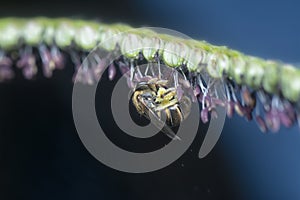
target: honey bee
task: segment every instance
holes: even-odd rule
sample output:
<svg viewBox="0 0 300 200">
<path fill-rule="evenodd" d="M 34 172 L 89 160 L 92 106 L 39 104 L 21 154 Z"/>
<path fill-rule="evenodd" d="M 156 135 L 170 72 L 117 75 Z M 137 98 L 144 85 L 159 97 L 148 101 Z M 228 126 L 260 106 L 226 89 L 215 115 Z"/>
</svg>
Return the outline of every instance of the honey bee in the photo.
<svg viewBox="0 0 300 200">
<path fill-rule="evenodd" d="M 184 96 L 178 101 L 176 89 L 175 87 L 167 87 L 168 80 L 162 80 L 152 79 L 147 82 L 141 82 L 137 84 L 132 95 L 132 101 L 138 113 L 144 116 L 148 119 L 157 127 L 163 127 L 162 130 L 164 133 L 172 139 L 181 139 L 172 131 L 171 127 L 179 126 L 182 121 L 187 118 L 190 112 L 191 108 L 191 100 L 186 96 Z"/>
</svg>

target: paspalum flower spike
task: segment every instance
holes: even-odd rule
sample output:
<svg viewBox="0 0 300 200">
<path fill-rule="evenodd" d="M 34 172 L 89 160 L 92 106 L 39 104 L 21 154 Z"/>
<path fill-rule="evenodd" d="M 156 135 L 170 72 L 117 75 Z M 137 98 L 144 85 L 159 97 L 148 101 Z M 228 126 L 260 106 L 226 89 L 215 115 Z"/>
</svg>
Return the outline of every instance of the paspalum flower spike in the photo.
<svg viewBox="0 0 300 200">
<path fill-rule="evenodd" d="M 156 64 L 162 64 L 177 71 L 183 75 L 184 79 L 175 81 L 178 97 L 182 96 L 181 87 L 188 88 L 193 101 L 198 101 L 202 104 L 201 118 L 203 122 L 207 122 L 209 117 L 215 116 L 215 106 L 224 106 L 227 110 L 227 114 L 230 118 L 234 112 L 250 120 L 254 117 L 262 131 L 272 130 L 277 131 L 282 124 L 288 127 L 299 121 L 300 115 L 299 109 L 300 91 L 300 70 L 294 66 L 273 60 L 266 60 L 256 57 L 245 55 L 238 51 L 232 50 L 224 46 L 216 46 L 203 41 L 184 39 L 169 35 L 156 33 L 145 28 L 132 31 L 132 27 L 122 24 L 104 24 L 99 22 L 62 18 L 52 19 L 40 17 L 31 19 L 11 18 L 0 19 L 0 82 L 14 77 L 14 66 L 22 70 L 25 78 L 31 79 L 38 72 L 37 60 L 41 61 L 44 77 L 51 77 L 53 70 L 63 68 L 66 55 L 71 58 L 76 70 L 83 64 L 83 68 L 76 78 L 84 83 L 93 84 L 100 76 L 105 68 L 107 58 L 103 58 L 96 54 L 92 55 L 93 59 L 86 63 L 82 63 L 91 50 L 96 47 L 104 50 L 110 55 L 118 51 L 123 55 L 108 66 L 109 79 L 114 79 L 118 69 L 123 74 L 130 72 L 128 83 L 130 87 L 134 87 L 134 81 L 145 80 L 150 75 L 160 78 L 164 75 L 160 71 L 156 74 L 150 73 L 151 67 L 147 67 L 147 72 L 141 73 L 137 67 L 141 63 Z M 224 99 L 219 97 L 223 94 L 218 94 L 213 86 L 215 81 L 222 81 L 224 88 Z M 124 32 L 121 37 L 102 43 L 115 35 Z"/>
</svg>

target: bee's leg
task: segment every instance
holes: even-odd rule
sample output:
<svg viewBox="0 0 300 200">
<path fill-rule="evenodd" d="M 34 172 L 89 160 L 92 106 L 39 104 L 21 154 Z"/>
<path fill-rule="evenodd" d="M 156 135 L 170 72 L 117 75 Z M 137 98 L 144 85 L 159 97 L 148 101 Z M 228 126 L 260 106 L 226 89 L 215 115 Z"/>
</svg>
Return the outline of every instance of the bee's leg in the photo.
<svg viewBox="0 0 300 200">
<path fill-rule="evenodd" d="M 171 128 L 166 125 L 162 128 L 162 130 L 167 136 L 173 140 L 181 140 L 181 138 L 175 134 Z"/>
<path fill-rule="evenodd" d="M 176 135 L 172 129 L 165 123 L 162 129 L 162 132 L 166 134 L 167 136 L 173 140 L 181 140 L 180 137 Z M 169 123 L 172 125 L 174 124 L 173 119 L 171 115 L 170 110 L 165 110 L 167 111 L 163 114 L 165 115 L 160 117 L 164 118 L 169 119 Z M 166 120 L 165 121 L 166 123 Z"/>
<path fill-rule="evenodd" d="M 178 137 L 170 127 L 165 124 L 165 116 L 161 115 L 158 117 L 155 112 L 153 112 L 150 108 L 148 113 L 149 119 L 153 125 L 154 125 L 158 128 L 169 137 L 174 140 L 181 140 L 180 137 Z M 161 120 L 162 117 L 164 121 Z"/>
</svg>

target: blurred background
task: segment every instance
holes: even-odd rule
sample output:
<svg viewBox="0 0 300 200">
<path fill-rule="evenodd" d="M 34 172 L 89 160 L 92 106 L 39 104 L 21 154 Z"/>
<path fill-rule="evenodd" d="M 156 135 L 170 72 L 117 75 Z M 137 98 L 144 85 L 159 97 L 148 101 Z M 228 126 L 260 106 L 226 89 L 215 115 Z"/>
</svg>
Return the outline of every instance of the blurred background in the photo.
<svg viewBox="0 0 300 200">
<path fill-rule="evenodd" d="M 211 153 L 203 159 L 199 159 L 197 156 L 203 137 L 201 130 L 191 147 L 181 158 L 168 167 L 155 172 L 144 174 L 129 174 L 113 170 L 100 163 L 89 154 L 80 141 L 73 123 L 71 106 L 72 98 L 72 72 L 68 69 L 61 71 L 56 71 L 50 80 L 39 75 L 35 80 L 29 81 L 19 77 L 8 83 L 0 83 L 0 200 L 17 199 L 70 199 L 74 200 L 89 199 L 143 199 L 147 200 L 160 199 L 186 200 L 202 199 L 300 199 L 300 131 L 298 127 L 287 129 L 283 128 L 277 133 L 262 134 L 255 124 L 236 117 L 227 120 L 220 139 Z M 98 19 L 105 22 L 122 22 L 137 26 L 145 25 L 173 29 L 181 32 L 193 38 L 206 40 L 217 45 L 225 45 L 251 55 L 277 59 L 294 64 L 300 62 L 300 23 L 299 1 L 293 0 L 269 1 L 249 0 L 245 1 L 231 0 L 221 2 L 216 0 L 206 1 L 179 0 L 151 1 L 125 0 L 119 2 L 115 0 L 56 1 L 27 1 L 19 2 L 11 0 L 0 2 L 0 17 L 13 16 L 25 17 L 38 16 L 58 17 L 62 16 L 87 19 Z M 107 82 L 105 88 L 107 92 L 113 87 L 113 83 Z M 105 104 L 105 96 L 100 103 Z M 114 132 L 115 128 L 111 126 L 111 131 Z"/>
</svg>

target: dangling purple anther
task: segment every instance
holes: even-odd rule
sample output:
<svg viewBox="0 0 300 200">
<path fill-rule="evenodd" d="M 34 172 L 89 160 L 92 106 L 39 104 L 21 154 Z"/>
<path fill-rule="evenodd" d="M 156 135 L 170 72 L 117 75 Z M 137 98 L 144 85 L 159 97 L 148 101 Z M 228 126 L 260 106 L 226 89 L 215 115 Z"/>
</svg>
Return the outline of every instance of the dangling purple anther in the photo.
<svg viewBox="0 0 300 200">
<path fill-rule="evenodd" d="M 252 108 L 248 106 L 243 108 L 244 109 L 244 113 L 247 120 L 250 121 L 253 119 L 252 114 L 253 108 Z"/>
<path fill-rule="evenodd" d="M 79 83 L 87 84 L 91 85 L 94 84 L 94 78 L 92 70 L 85 66 L 81 66 L 83 67 L 78 69 L 80 70 L 77 70 L 76 75 L 74 75 L 74 79 L 76 76 L 76 82 L 81 82 Z"/>
<path fill-rule="evenodd" d="M 82 63 L 81 62 L 79 54 L 75 51 L 74 50 L 70 50 L 69 52 L 72 62 L 74 65 L 75 71 L 75 75 L 79 69 L 80 68 Z M 74 76 L 73 79 L 74 81 Z"/>
<path fill-rule="evenodd" d="M 63 55 L 61 51 L 60 53 L 60 50 L 55 46 L 51 48 L 51 58 L 55 64 L 55 68 L 58 69 L 63 69 L 65 64 L 64 56 Z"/>
<path fill-rule="evenodd" d="M 127 84 L 130 89 L 134 89 L 136 87 L 136 83 L 129 78 L 125 79 L 127 80 Z"/>
<path fill-rule="evenodd" d="M 212 120 L 213 119 L 217 119 L 218 117 L 218 115 L 215 108 L 213 108 L 215 107 L 211 108 L 211 113 L 210 111 L 211 115 Z"/>
<path fill-rule="evenodd" d="M 125 76 L 129 77 L 127 72 L 130 70 L 130 67 L 124 63 L 122 62 L 120 62 L 118 63 L 119 69 L 122 75 L 127 75 Z"/>
<path fill-rule="evenodd" d="M 266 131 L 267 133 L 267 127 L 265 122 L 261 116 L 257 115 L 256 117 L 255 115 L 256 123 L 257 123 L 260 130 L 265 133 Z"/>
<path fill-rule="evenodd" d="M 83 83 L 84 83 L 84 81 L 82 69 L 79 68 L 74 74 L 73 77 L 73 82 L 78 83 L 78 82 Z"/>
<path fill-rule="evenodd" d="M 270 111 L 266 111 L 265 114 L 265 120 L 267 127 L 270 127 L 272 123 L 272 119 L 270 118 L 272 118 L 271 113 Z"/>
<path fill-rule="evenodd" d="M 272 125 L 271 130 L 274 132 L 278 132 L 280 128 L 280 118 L 279 120 L 278 116 L 273 116 L 272 119 Z"/>
<path fill-rule="evenodd" d="M 191 87 L 191 85 L 189 81 L 181 78 L 180 77 L 179 82 L 183 87 L 187 89 Z"/>
<path fill-rule="evenodd" d="M 278 114 L 274 109 L 273 107 L 271 110 L 265 113 L 265 118 L 267 127 L 273 132 L 277 132 L 280 128 L 280 120 L 278 116 Z"/>
<path fill-rule="evenodd" d="M 214 104 L 218 106 L 225 107 L 226 105 L 226 103 L 222 100 L 217 98 L 213 98 L 212 100 Z"/>
<path fill-rule="evenodd" d="M 33 77 L 37 72 L 36 60 L 35 56 L 30 53 L 26 53 L 26 52 L 22 54 L 19 61 L 16 63 L 17 67 L 22 69 L 23 70 L 23 74 L 26 79 L 32 79 Z"/>
<path fill-rule="evenodd" d="M 193 103 L 199 102 L 197 100 L 197 98 L 194 94 L 192 87 L 191 87 L 187 89 L 187 92 L 190 96 Z"/>
<path fill-rule="evenodd" d="M 12 60 L 9 58 L 5 56 L 1 56 L 0 54 L 0 66 L 7 66 L 11 67 L 12 65 Z"/>
<path fill-rule="evenodd" d="M 288 127 L 292 126 L 293 122 L 294 123 L 293 119 L 290 118 L 284 111 L 280 111 L 278 115 L 281 123 L 282 124 L 286 127 Z"/>
<path fill-rule="evenodd" d="M 33 65 L 28 65 L 24 67 L 23 70 L 23 74 L 26 79 L 31 79 L 36 75 L 37 71 L 37 67 Z"/>
<path fill-rule="evenodd" d="M 8 80 L 13 78 L 14 77 L 14 73 L 12 67 L 12 60 L 9 58 L 5 56 L 1 56 L 0 54 L 0 81 Z"/>
<path fill-rule="evenodd" d="M 215 103 L 212 101 L 212 97 L 207 95 L 207 97 L 206 95 L 204 99 L 205 99 L 206 106 L 209 108 L 211 108 L 215 107 Z"/>
<path fill-rule="evenodd" d="M 200 116 L 203 123 L 207 123 L 208 121 L 208 116 L 209 114 L 207 106 L 206 108 L 204 108 L 202 109 L 200 114 L 202 115 Z"/>
<path fill-rule="evenodd" d="M 284 103 L 283 101 L 284 110 L 287 115 L 289 118 L 290 119 L 294 122 L 296 119 L 296 114 L 295 110 L 291 104 L 290 102 L 286 101 Z"/>
<path fill-rule="evenodd" d="M 235 103 L 232 101 L 228 101 L 226 105 L 226 109 L 227 115 L 230 119 L 233 115 L 234 113 L 234 107 Z"/>
<path fill-rule="evenodd" d="M 280 122 L 279 112 L 278 112 L 277 108 L 272 108 L 271 110 L 272 118 L 273 124 L 272 122 L 273 126 L 273 131 L 275 132 L 279 131 L 281 123 Z"/>
<path fill-rule="evenodd" d="M 106 66 L 107 66 L 107 61 L 106 59 L 102 59 L 96 64 L 92 65 L 91 69 L 95 79 L 96 80 L 98 81 L 102 75 L 104 71 Z"/>
<path fill-rule="evenodd" d="M 242 86 L 241 93 L 242 99 L 243 99 L 246 105 L 250 108 L 254 109 L 254 108 L 256 104 L 255 92 L 254 94 L 253 92 L 251 93 L 249 89 L 244 86 L 243 88 Z"/>
<path fill-rule="evenodd" d="M 200 87 L 197 85 L 196 85 L 193 90 L 195 98 L 196 97 L 201 93 Z"/>
<path fill-rule="evenodd" d="M 39 48 L 39 51 L 43 65 L 43 73 L 45 77 L 50 78 L 52 76 L 52 72 L 55 68 L 55 63 L 52 61 L 50 52 L 45 45 L 41 45 Z"/>
<path fill-rule="evenodd" d="M 234 104 L 234 109 L 236 113 L 243 117 L 245 115 L 243 106 L 241 105 L 239 101 L 236 101 Z"/>
<path fill-rule="evenodd" d="M 108 76 L 109 80 L 113 80 L 115 78 L 116 74 L 116 68 L 114 64 L 113 63 L 109 65 L 108 70 Z"/>
<path fill-rule="evenodd" d="M 86 69 L 88 70 L 84 73 L 84 78 L 86 83 L 90 85 L 94 84 L 95 80 L 94 82 L 94 74 L 92 70 L 93 69 L 88 68 L 90 69 Z"/>
</svg>

